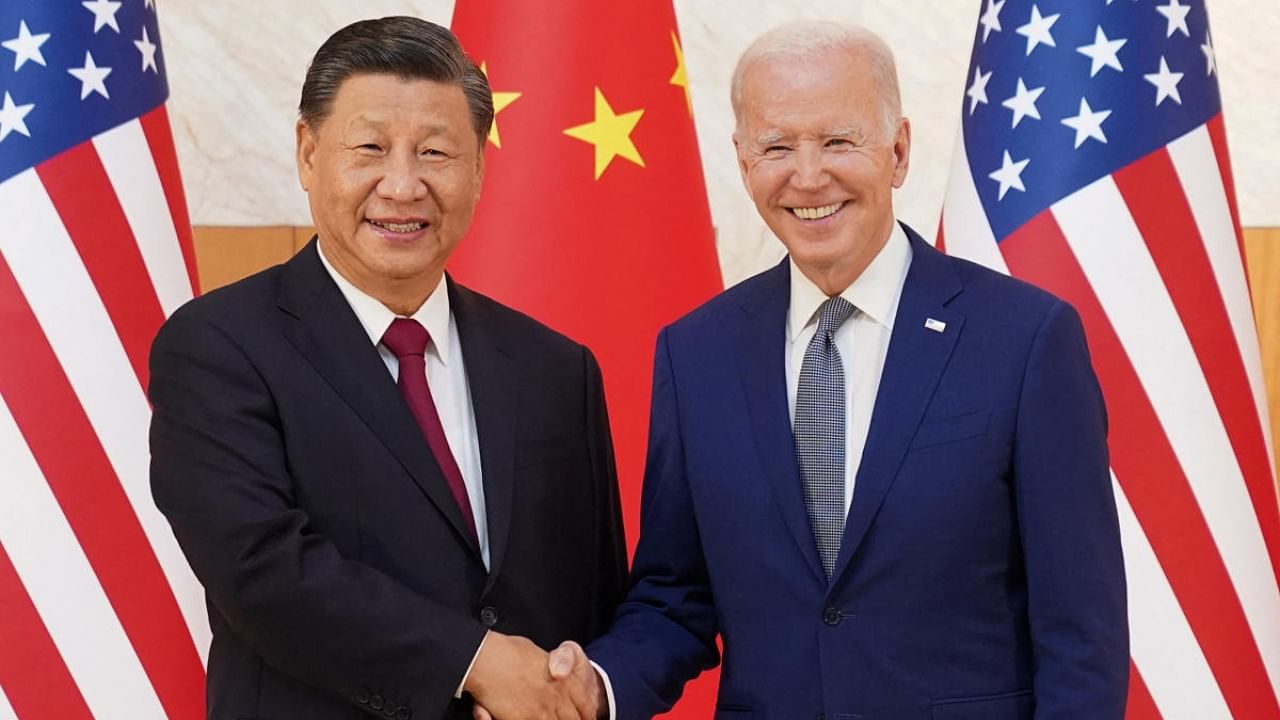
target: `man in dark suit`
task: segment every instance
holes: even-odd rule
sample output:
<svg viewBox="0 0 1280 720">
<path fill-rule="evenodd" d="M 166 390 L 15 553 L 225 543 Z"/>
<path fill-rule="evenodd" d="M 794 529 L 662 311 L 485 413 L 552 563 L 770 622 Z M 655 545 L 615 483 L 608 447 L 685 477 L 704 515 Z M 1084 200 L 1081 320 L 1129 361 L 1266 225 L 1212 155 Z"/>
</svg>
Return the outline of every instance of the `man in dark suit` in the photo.
<svg viewBox="0 0 1280 720">
<path fill-rule="evenodd" d="M 717 661 L 716 635 L 723 639 L 724 656 L 716 718 L 827 718 L 831 720 L 1121 720 L 1128 679 L 1126 597 L 1117 518 L 1108 466 L 1104 407 L 1075 310 L 1043 291 L 965 261 L 943 256 L 893 217 L 892 193 L 907 176 L 911 128 L 901 114 L 892 54 L 879 38 L 860 28 L 810 23 L 780 28 L 757 41 L 740 60 L 734 82 L 735 142 L 745 185 L 763 218 L 788 249 L 789 259 L 719 296 L 662 332 L 658 340 L 640 542 L 633 561 L 633 584 L 610 632 L 586 649 L 604 681 L 597 702 L 621 720 L 649 717 L 671 706 L 687 680 Z M 593 681 L 580 650 L 570 645 L 552 655 L 577 661 L 569 677 Z"/>
<path fill-rule="evenodd" d="M 287 263 L 190 302 L 165 323 L 151 351 L 152 481 L 155 498 L 206 590 L 213 638 L 208 660 L 208 715 L 213 718 L 469 718 L 471 694 L 503 718 L 570 717 L 577 713 L 570 687 L 549 677 L 546 649 L 567 638 L 587 642 L 605 629 L 624 588 L 626 563 L 608 422 L 598 366 L 588 350 L 518 313 L 456 284 L 444 274 L 446 260 L 468 226 L 481 187 L 484 143 L 494 114 L 487 80 L 446 28 L 404 17 L 360 22 L 339 31 L 320 47 L 306 75 L 297 128 L 297 162 L 318 237 Z"/>
</svg>

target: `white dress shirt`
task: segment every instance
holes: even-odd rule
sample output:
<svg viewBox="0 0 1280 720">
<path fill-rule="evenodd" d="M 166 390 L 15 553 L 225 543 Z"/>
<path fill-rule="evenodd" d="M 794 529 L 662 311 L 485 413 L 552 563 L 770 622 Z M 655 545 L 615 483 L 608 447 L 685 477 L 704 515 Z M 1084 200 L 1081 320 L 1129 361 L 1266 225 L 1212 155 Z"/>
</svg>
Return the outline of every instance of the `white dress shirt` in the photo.
<svg viewBox="0 0 1280 720">
<path fill-rule="evenodd" d="M 856 475 L 860 464 L 903 286 L 911 260 L 912 253 L 909 241 L 901 226 L 895 223 L 886 244 L 866 268 L 840 295 L 857 309 L 833 334 L 845 377 L 846 414 L 845 479 L 844 507 L 847 515 L 852 500 Z M 800 372 L 806 349 L 817 330 L 819 306 L 829 298 L 791 262 L 790 267 L 791 283 L 785 342 L 785 368 L 789 406 L 793 427 Z"/>
<path fill-rule="evenodd" d="M 440 282 L 423 304 L 411 317 L 425 327 L 431 338 L 425 354 L 427 382 L 450 449 L 459 467 L 471 506 L 482 560 L 488 569 L 490 557 L 479 447 L 474 415 L 456 322 L 451 312 L 445 278 L 442 274 Z M 320 259 L 354 312 L 393 378 L 398 379 L 399 364 L 395 354 L 381 344 L 381 339 L 397 315 L 380 302 L 357 288 L 336 271 L 320 249 Z"/>
</svg>

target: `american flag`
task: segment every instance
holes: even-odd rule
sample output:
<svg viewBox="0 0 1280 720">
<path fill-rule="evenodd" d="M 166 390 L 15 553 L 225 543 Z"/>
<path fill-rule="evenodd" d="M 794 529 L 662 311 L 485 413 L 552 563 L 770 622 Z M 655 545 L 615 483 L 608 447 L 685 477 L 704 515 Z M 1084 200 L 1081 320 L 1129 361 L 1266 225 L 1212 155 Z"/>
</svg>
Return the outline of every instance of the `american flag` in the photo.
<svg viewBox="0 0 1280 720">
<path fill-rule="evenodd" d="M 1071 302 L 1080 311 L 1109 411 L 1112 473 L 1119 510 L 1129 589 L 1132 666 L 1129 718 L 1278 718 L 1280 682 L 1280 528 L 1260 358 L 1225 139 L 1214 47 L 1203 0 L 983 0 L 966 82 L 962 126 L 944 207 L 940 241 L 947 251 L 1039 284 Z"/>
<path fill-rule="evenodd" d="M 165 103 L 168 90 L 153 0 L 66 2 L 7 0 L 0 4 L 0 718 L 203 718 L 203 659 L 209 633 L 200 589 L 149 495 L 147 356 L 151 339 L 165 316 L 194 295 L 194 268 L 190 230 Z"/>
</svg>

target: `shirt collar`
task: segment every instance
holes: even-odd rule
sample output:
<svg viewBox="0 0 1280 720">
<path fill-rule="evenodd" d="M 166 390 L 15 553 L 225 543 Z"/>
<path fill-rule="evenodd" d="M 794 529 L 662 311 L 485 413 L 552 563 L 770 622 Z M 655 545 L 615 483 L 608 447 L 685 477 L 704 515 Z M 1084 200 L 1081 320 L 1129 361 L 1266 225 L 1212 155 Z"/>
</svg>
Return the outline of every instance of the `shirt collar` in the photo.
<svg viewBox="0 0 1280 720">
<path fill-rule="evenodd" d="M 397 315 L 378 300 L 360 290 L 338 272 L 329 262 L 319 244 L 317 243 L 318 254 L 323 265 L 354 312 L 371 341 L 375 346 L 381 343 L 381 339 Z M 411 317 L 426 328 L 432 340 L 427 352 L 433 347 L 442 363 L 448 364 L 451 343 L 449 330 L 450 316 L 450 306 L 445 277 L 442 273 L 439 283 L 420 307 Z"/>
<path fill-rule="evenodd" d="M 895 222 L 888 240 L 866 268 L 840 295 L 871 320 L 891 331 L 902 288 L 912 256 L 910 243 L 901 225 Z M 790 267 L 790 300 L 787 322 L 787 335 L 794 342 L 802 330 L 810 324 L 817 322 L 817 311 L 828 297 L 791 262 Z"/>
</svg>

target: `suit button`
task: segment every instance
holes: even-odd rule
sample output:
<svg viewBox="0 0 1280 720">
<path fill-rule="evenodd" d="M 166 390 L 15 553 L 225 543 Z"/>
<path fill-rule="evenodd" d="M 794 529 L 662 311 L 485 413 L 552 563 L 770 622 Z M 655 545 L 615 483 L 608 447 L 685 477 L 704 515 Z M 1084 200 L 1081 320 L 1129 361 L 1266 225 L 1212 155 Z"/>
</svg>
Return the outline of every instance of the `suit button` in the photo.
<svg viewBox="0 0 1280 720">
<path fill-rule="evenodd" d="M 370 694 L 368 690 L 360 690 L 355 697 L 356 701 L 362 704 L 368 704 L 370 699 Z"/>
<path fill-rule="evenodd" d="M 383 708 L 383 714 L 390 718 L 394 718 L 397 711 L 400 707 L 391 701 L 387 701 Z"/>
<path fill-rule="evenodd" d="M 824 610 L 822 618 L 824 623 L 829 626 L 837 626 L 841 621 L 842 617 L 842 613 L 838 608 L 829 607 Z"/>
<path fill-rule="evenodd" d="M 397 720 L 410 720 L 411 716 L 410 710 L 406 707 L 402 706 L 398 711 L 396 715 Z"/>
<path fill-rule="evenodd" d="M 384 698 L 379 695 L 375 694 L 370 697 L 369 704 L 370 708 L 376 711 L 381 709 L 384 704 Z"/>
<path fill-rule="evenodd" d="M 492 606 L 485 606 L 480 612 L 480 619 L 483 625 L 487 628 L 492 628 L 497 625 L 498 619 L 496 611 Z"/>
</svg>

